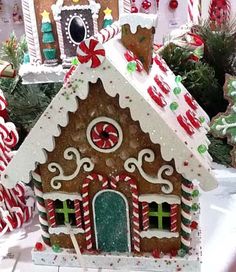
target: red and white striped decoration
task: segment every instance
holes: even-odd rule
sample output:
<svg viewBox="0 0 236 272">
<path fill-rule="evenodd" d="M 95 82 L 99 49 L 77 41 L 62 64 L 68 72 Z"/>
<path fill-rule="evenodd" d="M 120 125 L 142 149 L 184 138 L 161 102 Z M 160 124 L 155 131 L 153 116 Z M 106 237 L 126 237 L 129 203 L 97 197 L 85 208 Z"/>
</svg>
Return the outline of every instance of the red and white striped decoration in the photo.
<svg viewBox="0 0 236 272">
<path fill-rule="evenodd" d="M 130 189 L 132 196 L 132 217 L 133 237 L 132 237 L 134 252 L 140 253 L 140 235 L 139 216 L 139 208 L 138 191 L 137 184 L 135 179 L 125 174 L 120 174 L 122 175 L 117 175 L 116 177 L 112 177 L 112 179 L 110 183 L 112 189 L 116 190 L 117 186 L 117 183 L 120 181 L 124 181 L 129 183 Z"/>
<path fill-rule="evenodd" d="M 89 206 L 90 199 L 89 198 L 89 185 L 91 181 L 98 181 L 102 183 L 102 189 L 104 189 L 108 188 L 108 178 L 99 174 L 93 173 L 89 175 L 83 180 L 82 189 L 82 198 L 83 204 L 84 220 L 85 234 L 87 251 L 92 249 L 92 237 L 91 222 Z"/>
<path fill-rule="evenodd" d="M 149 229 L 149 204 L 147 202 L 143 202 L 141 203 L 142 211 L 142 226 L 144 231 Z"/>
<path fill-rule="evenodd" d="M 154 80 L 157 85 L 161 90 L 164 94 L 166 94 L 170 93 L 171 89 L 169 85 L 164 81 L 163 77 L 156 75 L 154 78 Z"/>
<path fill-rule="evenodd" d="M 189 23 L 193 23 L 194 19 L 194 0 L 188 0 L 188 21 Z"/>
<path fill-rule="evenodd" d="M 126 13 L 130 13 L 131 11 L 131 1 L 129 0 L 123 0 L 123 5 L 125 14 Z"/>
<path fill-rule="evenodd" d="M 171 228 L 171 232 L 177 232 L 177 223 L 178 219 L 177 221 L 178 211 L 178 205 L 176 204 L 172 204 L 170 208 L 170 212 Z"/>
<path fill-rule="evenodd" d="M 55 208 L 54 201 L 52 200 L 48 200 L 46 201 L 47 205 L 47 212 L 49 220 L 50 227 L 55 227 L 56 225 L 56 219 Z"/>
<path fill-rule="evenodd" d="M 124 53 L 124 55 L 125 57 L 128 62 L 135 62 L 136 64 L 136 71 L 141 72 L 142 72 L 144 68 L 142 63 L 139 59 L 132 51 L 128 50 Z"/>
<path fill-rule="evenodd" d="M 88 67 L 92 68 L 96 68 L 100 66 L 104 60 L 105 58 L 105 51 L 101 43 L 97 40 L 93 38 L 89 38 L 91 39 L 87 39 L 80 43 L 78 47 L 77 48 L 77 57 L 80 63 L 84 64 Z"/>
<path fill-rule="evenodd" d="M 96 39 L 102 44 L 108 41 L 118 34 L 120 33 L 121 29 L 118 22 L 113 23 L 111 26 L 109 26 L 103 29 L 98 33 L 95 35 L 94 36 L 95 40 Z"/>
<path fill-rule="evenodd" d="M 78 228 L 82 228 L 82 220 L 81 211 L 80 204 L 80 200 L 77 199 L 75 200 L 74 201 L 75 217 L 76 221 L 76 225 Z"/>
<path fill-rule="evenodd" d="M 157 55 L 154 57 L 154 62 L 157 64 L 161 71 L 165 73 L 166 74 L 168 70 L 168 66 L 167 65 L 163 59 Z"/>
</svg>

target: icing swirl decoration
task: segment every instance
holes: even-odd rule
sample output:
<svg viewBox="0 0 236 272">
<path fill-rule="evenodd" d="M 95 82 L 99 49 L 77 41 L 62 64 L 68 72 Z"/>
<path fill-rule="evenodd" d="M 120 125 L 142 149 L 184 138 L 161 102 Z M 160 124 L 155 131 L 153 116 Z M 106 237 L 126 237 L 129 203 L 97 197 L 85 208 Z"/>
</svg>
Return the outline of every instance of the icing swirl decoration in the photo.
<svg viewBox="0 0 236 272">
<path fill-rule="evenodd" d="M 112 119 L 105 117 L 101 117 L 94 119 L 89 125 L 87 129 L 87 138 L 91 146 L 96 150 L 100 152 L 107 153 L 113 152 L 114 151 L 119 148 L 122 142 L 123 134 L 120 126 L 117 122 Z"/>
<path fill-rule="evenodd" d="M 61 182 L 64 181 L 68 181 L 74 179 L 79 173 L 82 166 L 85 172 L 89 172 L 93 170 L 94 169 L 94 165 L 91 160 L 90 158 L 81 158 L 79 151 L 75 148 L 74 147 L 70 147 L 64 150 L 64 158 L 67 160 L 73 160 L 75 157 L 75 161 L 77 165 L 77 166 L 74 172 L 68 176 L 64 175 L 64 171 L 60 164 L 53 162 L 48 165 L 48 170 L 53 173 L 57 172 L 58 170 L 59 174 L 52 178 L 50 182 L 52 188 L 56 189 L 60 189 L 61 187 Z"/>
<path fill-rule="evenodd" d="M 162 177 L 163 173 L 168 176 L 172 175 L 174 170 L 172 166 L 170 165 L 164 165 L 160 167 L 158 171 L 156 176 L 152 176 L 146 173 L 143 169 L 142 164 L 143 166 L 143 161 L 148 162 L 154 162 L 155 158 L 155 156 L 154 152 L 150 149 L 144 149 L 140 151 L 138 155 L 138 159 L 134 158 L 130 158 L 125 161 L 124 166 L 125 170 L 130 173 L 131 173 L 135 172 L 136 168 L 137 168 L 141 176 L 147 181 L 154 184 L 164 184 L 161 188 L 162 192 L 166 193 L 167 194 L 171 193 L 173 191 L 173 187 L 172 182 Z"/>
</svg>

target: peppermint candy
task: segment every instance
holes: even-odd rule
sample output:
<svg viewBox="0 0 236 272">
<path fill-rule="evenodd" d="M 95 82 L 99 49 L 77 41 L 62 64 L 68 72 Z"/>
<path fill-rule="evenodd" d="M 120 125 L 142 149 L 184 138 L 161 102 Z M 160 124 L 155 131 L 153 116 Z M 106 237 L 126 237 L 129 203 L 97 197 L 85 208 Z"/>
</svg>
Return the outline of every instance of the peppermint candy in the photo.
<svg viewBox="0 0 236 272">
<path fill-rule="evenodd" d="M 100 41 L 93 39 L 95 38 L 92 38 L 85 40 L 79 44 L 78 48 L 77 49 L 77 57 L 80 63 L 84 64 L 88 67 L 92 68 L 96 68 L 100 66 L 104 60 L 105 58 L 105 51 L 101 43 L 98 42 Z"/>
</svg>

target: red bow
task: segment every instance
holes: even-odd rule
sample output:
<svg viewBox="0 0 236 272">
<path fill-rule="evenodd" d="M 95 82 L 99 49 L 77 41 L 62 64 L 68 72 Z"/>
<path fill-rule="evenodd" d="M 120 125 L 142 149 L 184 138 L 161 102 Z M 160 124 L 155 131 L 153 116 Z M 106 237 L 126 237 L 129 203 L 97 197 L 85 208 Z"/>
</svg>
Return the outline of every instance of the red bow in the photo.
<svg viewBox="0 0 236 272">
<path fill-rule="evenodd" d="M 131 62 L 132 61 L 136 63 L 136 71 L 141 72 L 142 72 L 144 68 L 143 69 L 143 65 L 142 63 L 138 58 L 138 57 L 134 55 L 132 51 L 126 51 L 124 54 L 125 57 L 128 62 Z"/>
</svg>

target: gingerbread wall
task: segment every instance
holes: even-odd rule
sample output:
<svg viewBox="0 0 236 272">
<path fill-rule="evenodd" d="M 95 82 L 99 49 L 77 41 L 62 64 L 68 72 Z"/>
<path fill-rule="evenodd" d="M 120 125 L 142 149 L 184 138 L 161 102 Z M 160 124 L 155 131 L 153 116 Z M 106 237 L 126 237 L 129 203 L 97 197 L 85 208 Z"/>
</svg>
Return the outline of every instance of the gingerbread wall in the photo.
<svg viewBox="0 0 236 272">
<path fill-rule="evenodd" d="M 54 37 L 55 39 L 55 47 L 57 50 L 57 58 L 60 59 L 60 54 L 59 41 L 58 43 L 56 24 L 53 18 L 52 9 L 51 11 L 51 6 L 57 2 L 56 0 L 49 0 L 45 1 L 39 0 L 34 0 L 36 16 L 36 18 L 38 29 L 38 33 L 41 52 L 41 54 L 44 61 L 43 50 L 45 46 L 42 42 L 42 35 L 41 28 L 42 18 L 41 13 L 45 10 L 49 12 L 50 12 L 50 17 L 52 25 Z M 104 0 L 96 0 L 96 2 L 101 4 L 101 8 L 99 14 L 98 23 L 98 27 L 99 31 L 102 28 L 104 15 L 103 10 L 105 10 L 107 7 L 111 9 L 113 18 L 114 21 L 118 19 L 119 17 L 119 0 L 114 0 L 110 1 Z M 64 0 L 64 5 L 70 6 L 73 5 L 84 5 L 89 4 L 88 0 L 80 0 L 79 3 L 75 3 L 71 0 Z"/>
<path fill-rule="evenodd" d="M 48 168 L 48 164 L 52 162 L 57 162 L 62 166 L 65 175 L 69 175 L 75 171 L 76 167 L 75 162 L 66 160 L 63 157 L 64 150 L 69 147 L 75 147 L 81 153 L 81 157 L 89 157 L 95 165 L 93 172 L 95 172 L 108 177 L 115 176 L 125 171 L 123 166 L 125 161 L 131 157 L 137 158 L 139 151 L 145 148 L 148 148 L 154 151 L 156 160 L 152 163 L 144 162 L 143 167 L 145 172 L 152 176 L 156 176 L 159 168 L 164 164 L 172 165 L 175 170 L 174 161 L 166 162 L 162 159 L 159 145 L 156 145 L 151 142 L 148 134 L 142 132 L 138 122 L 131 119 L 129 108 L 123 109 L 119 108 L 118 96 L 114 98 L 108 96 L 105 92 L 101 81 L 100 80 L 95 84 L 90 84 L 90 91 L 87 99 L 78 101 L 78 110 L 74 113 L 69 114 L 69 123 L 67 127 L 61 129 L 61 135 L 55 139 L 55 148 L 53 152 L 48 152 L 48 162 L 39 166 L 39 168 L 43 183 L 43 192 L 51 192 L 55 191 L 50 184 L 50 180 L 57 174 L 49 172 Z M 121 126 L 123 133 L 123 141 L 120 147 L 115 151 L 111 153 L 102 153 L 95 150 L 89 145 L 86 136 L 86 130 L 89 123 L 95 118 L 101 116 L 105 116 L 116 120 Z M 180 248 L 180 238 L 164 239 L 159 239 L 158 244 L 155 237 L 148 242 L 143 238 L 141 245 L 143 251 L 150 251 L 155 248 L 161 247 L 165 244 L 167 248 Z M 157 193 L 164 194 L 161 190 L 161 185 L 152 184 L 144 180 L 137 170 L 130 175 L 137 180 L 139 194 Z M 60 191 L 69 192 L 77 192 L 81 193 L 82 182 L 89 173 L 81 171 L 76 178 L 70 181 L 62 181 Z M 172 194 L 181 196 L 181 186 L 182 176 L 174 170 L 173 176 L 162 176 L 171 181 L 174 187 Z M 118 182 L 118 190 L 126 196 L 129 202 L 130 208 L 132 212 L 132 205 L 130 188 L 127 182 Z M 89 187 L 90 205 L 95 194 L 102 189 L 102 184 L 98 181 L 92 181 Z M 179 213 L 179 221 L 180 223 L 180 210 Z"/>
</svg>

